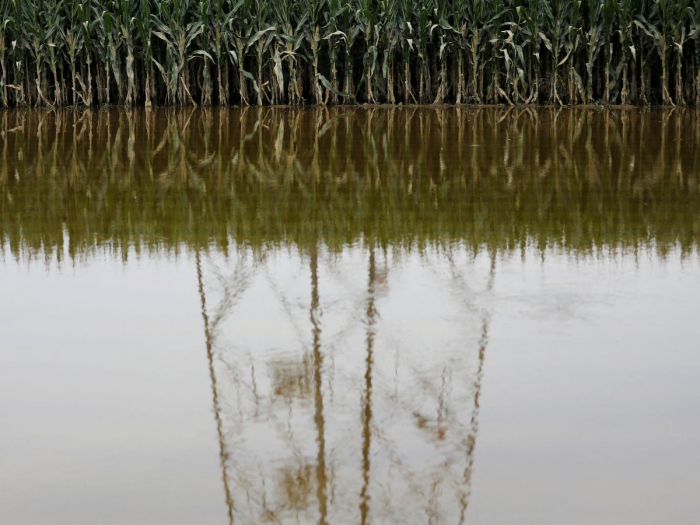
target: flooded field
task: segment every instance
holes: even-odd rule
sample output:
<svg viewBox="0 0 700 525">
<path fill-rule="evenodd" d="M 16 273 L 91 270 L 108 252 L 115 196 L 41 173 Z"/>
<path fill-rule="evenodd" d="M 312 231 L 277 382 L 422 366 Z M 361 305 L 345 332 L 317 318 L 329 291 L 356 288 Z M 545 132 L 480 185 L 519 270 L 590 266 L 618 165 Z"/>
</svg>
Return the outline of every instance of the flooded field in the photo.
<svg viewBox="0 0 700 525">
<path fill-rule="evenodd" d="M 376 524 L 693 524 L 700 512 L 700 210 L 700 114 L 691 110 L 321 109 L 254 109 L 240 110 L 0 112 L 0 524 L 259 524 L 263 523 Z"/>
</svg>

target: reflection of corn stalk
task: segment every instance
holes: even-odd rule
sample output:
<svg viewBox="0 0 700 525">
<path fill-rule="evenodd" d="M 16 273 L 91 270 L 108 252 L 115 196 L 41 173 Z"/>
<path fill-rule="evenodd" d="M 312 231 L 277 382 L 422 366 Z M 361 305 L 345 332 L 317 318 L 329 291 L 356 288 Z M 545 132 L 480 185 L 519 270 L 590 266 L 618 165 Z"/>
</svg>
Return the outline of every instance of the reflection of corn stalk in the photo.
<svg viewBox="0 0 700 525">
<path fill-rule="evenodd" d="M 3 123 L 6 181 L 0 188 L 0 226 L 13 245 L 50 252 L 62 246 L 58 233 L 65 224 L 76 254 L 86 255 L 102 247 L 121 249 L 133 245 L 178 253 L 183 247 L 210 242 L 222 247 L 233 241 L 250 245 L 254 253 L 261 253 L 266 242 L 307 245 L 312 232 L 323 231 L 323 242 L 331 252 L 371 231 L 385 244 L 396 246 L 427 246 L 438 241 L 484 243 L 511 250 L 528 242 L 586 252 L 594 245 L 617 244 L 632 246 L 655 237 L 657 247 L 681 244 L 686 252 L 697 245 L 694 210 L 700 203 L 697 182 L 697 113 L 685 108 L 663 113 L 669 124 L 657 141 L 649 112 L 624 112 L 627 124 L 622 128 L 616 115 L 578 109 L 559 112 L 532 109 L 360 111 L 332 108 L 325 111 L 284 111 L 267 109 L 224 112 L 205 110 L 136 112 L 74 112 L 8 113 Z M 675 154 L 683 177 L 640 169 L 645 165 L 665 166 Z M 435 144 L 446 144 L 452 135 L 459 139 L 435 155 Z M 47 173 L 68 173 L 68 177 L 47 177 Z M 609 138 L 615 146 L 606 149 L 602 138 Z M 561 155 L 562 146 L 578 155 Z M 425 210 L 436 210 L 428 221 Z"/>
</svg>

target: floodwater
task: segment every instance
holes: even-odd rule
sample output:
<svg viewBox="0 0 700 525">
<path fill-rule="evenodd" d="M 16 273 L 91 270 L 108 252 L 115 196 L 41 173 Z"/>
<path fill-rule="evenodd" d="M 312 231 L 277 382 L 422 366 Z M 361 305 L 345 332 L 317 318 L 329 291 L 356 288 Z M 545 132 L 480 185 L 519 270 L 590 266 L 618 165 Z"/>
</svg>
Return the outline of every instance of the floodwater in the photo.
<svg viewBox="0 0 700 525">
<path fill-rule="evenodd" d="M 298 110 L 256 109 L 215 111 L 0 112 L 0 524 L 459 524 L 693 524 L 700 512 L 700 115 L 692 110 L 374 109 Z"/>
</svg>

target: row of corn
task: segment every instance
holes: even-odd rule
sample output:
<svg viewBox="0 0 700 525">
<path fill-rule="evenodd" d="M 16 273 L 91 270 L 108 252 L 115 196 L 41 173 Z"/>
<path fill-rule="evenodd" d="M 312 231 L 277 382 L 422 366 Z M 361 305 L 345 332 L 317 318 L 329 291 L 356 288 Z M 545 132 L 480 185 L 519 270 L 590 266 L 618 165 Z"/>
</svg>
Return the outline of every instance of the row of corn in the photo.
<svg viewBox="0 0 700 525">
<path fill-rule="evenodd" d="M 420 104 L 633 104 L 700 105 L 700 0 L 83 0 L 0 0 L 0 106 L 185 105 Z"/>
</svg>

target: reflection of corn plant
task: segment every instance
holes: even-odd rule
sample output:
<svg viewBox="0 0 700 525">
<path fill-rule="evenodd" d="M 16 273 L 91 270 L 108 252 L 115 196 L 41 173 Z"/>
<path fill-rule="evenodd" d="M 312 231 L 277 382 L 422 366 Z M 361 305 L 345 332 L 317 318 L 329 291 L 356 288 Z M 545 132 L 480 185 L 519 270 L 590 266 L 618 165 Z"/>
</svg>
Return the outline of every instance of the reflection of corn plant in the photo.
<svg viewBox="0 0 700 525">
<path fill-rule="evenodd" d="M 18 256 L 28 253 L 18 249 L 61 251 L 67 231 L 75 254 L 93 254 L 98 246 L 129 247 L 144 245 L 160 252 L 213 242 L 222 247 L 232 239 L 260 249 L 271 243 L 290 242 L 307 246 L 311 232 L 321 232 L 329 246 L 341 247 L 369 232 L 380 237 L 385 245 L 418 246 L 446 239 L 479 247 L 484 243 L 508 250 L 530 241 L 545 247 L 560 246 L 589 256 L 602 246 L 639 247 L 648 243 L 660 251 L 682 249 L 687 256 L 697 252 L 700 236 L 696 227 L 700 198 L 700 148 L 697 141 L 681 142 L 698 129 L 698 113 L 681 107 L 665 112 L 658 126 L 650 125 L 662 113 L 624 111 L 612 119 L 610 113 L 580 109 L 560 112 L 525 109 L 490 109 L 359 111 L 333 108 L 294 112 L 271 109 L 232 111 L 213 118 L 210 110 L 139 112 L 2 112 L 0 130 L 5 146 L 0 148 L 0 232 Z M 620 158 L 608 165 L 607 145 L 611 143 L 626 144 L 617 151 Z M 37 141 L 36 154 L 16 155 L 11 152 L 27 151 L 27 136 Z M 466 228 L 460 217 L 466 209 L 480 219 Z M 474 142 L 500 144 L 504 148 L 472 148 Z M 425 221 L 425 209 L 434 209 L 437 220 Z M 338 210 L 348 210 L 347 221 L 338 221 Z M 66 173 L 65 177 L 44 176 L 51 173 Z M 438 148 L 447 154 L 430 154 Z"/>
</svg>

